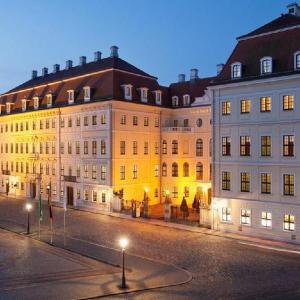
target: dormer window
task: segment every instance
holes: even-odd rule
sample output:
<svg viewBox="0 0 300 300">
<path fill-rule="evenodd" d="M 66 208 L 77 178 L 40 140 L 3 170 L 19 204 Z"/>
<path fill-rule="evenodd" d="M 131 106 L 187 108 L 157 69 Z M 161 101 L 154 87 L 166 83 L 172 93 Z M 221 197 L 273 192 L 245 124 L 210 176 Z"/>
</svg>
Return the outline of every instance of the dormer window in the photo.
<svg viewBox="0 0 300 300">
<path fill-rule="evenodd" d="M 74 90 L 70 90 L 66 91 L 68 92 L 68 104 L 73 104 L 74 102 Z"/>
<path fill-rule="evenodd" d="M 6 103 L 6 113 L 9 114 L 10 114 L 11 110 L 11 103 Z"/>
<path fill-rule="evenodd" d="M 148 89 L 146 88 L 141 88 L 140 91 L 141 102 L 147 102 L 148 100 Z"/>
<path fill-rule="evenodd" d="M 178 96 L 173 96 L 172 99 L 172 106 L 175 107 L 179 105 L 179 100 Z"/>
<path fill-rule="evenodd" d="M 90 87 L 88 86 L 87 86 L 83 88 L 84 94 L 84 101 L 86 102 L 90 101 L 90 93 L 91 95 L 90 91 Z"/>
<path fill-rule="evenodd" d="M 260 61 L 261 68 L 261 72 L 262 76 L 264 74 L 268 74 L 272 73 L 272 58 L 270 57 L 263 57 Z"/>
<path fill-rule="evenodd" d="M 183 106 L 189 106 L 190 104 L 190 95 L 184 95 L 183 98 Z"/>
<path fill-rule="evenodd" d="M 27 107 L 27 100 L 26 99 L 22 99 L 22 110 L 23 112 L 26 111 Z"/>
<path fill-rule="evenodd" d="M 155 98 L 155 102 L 157 105 L 161 105 L 162 93 L 160 90 L 156 90 L 158 91 L 154 91 Z"/>
<path fill-rule="evenodd" d="M 294 69 L 296 70 L 300 70 L 300 51 L 299 51 L 295 53 L 294 56 Z"/>
<path fill-rule="evenodd" d="M 53 98 L 52 94 L 47 94 L 46 96 L 47 104 L 47 108 L 52 107 L 52 102 Z"/>
<path fill-rule="evenodd" d="M 128 84 L 120 86 L 123 88 L 124 94 L 124 98 L 127 100 L 132 100 L 132 85 Z"/>
<path fill-rule="evenodd" d="M 33 100 L 34 104 L 34 108 L 36 111 L 39 107 L 39 97 L 34 97 Z"/>
<path fill-rule="evenodd" d="M 240 62 L 236 62 L 231 65 L 231 75 L 232 79 L 241 78 L 242 76 L 242 64 Z"/>
</svg>

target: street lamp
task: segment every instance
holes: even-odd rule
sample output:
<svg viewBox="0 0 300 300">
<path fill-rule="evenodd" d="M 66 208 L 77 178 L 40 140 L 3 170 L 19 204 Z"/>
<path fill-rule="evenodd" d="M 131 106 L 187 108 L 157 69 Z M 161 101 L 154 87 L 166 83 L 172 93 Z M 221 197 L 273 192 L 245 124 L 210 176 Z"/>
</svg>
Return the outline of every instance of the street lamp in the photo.
<svg viewBox="0 0 300 300">
<path fill-rule="evenodd" d="M 125 271 L 125 251 L 128 244 L 128 239 L 126 238 L 121 238 L 119 242 L 120 246 L 122 250 L 122 277 L 121 288 L 124 289 L 126 288 L 126 284 Z"/>
<path fill-rule="evenodd" d="M 30 212 L 32 209 L 32 205 L 31 203 L 27 203 L 25 206 L 25 207 L 27 211 L 27 234 L 30 234 Z"/>
</svg>

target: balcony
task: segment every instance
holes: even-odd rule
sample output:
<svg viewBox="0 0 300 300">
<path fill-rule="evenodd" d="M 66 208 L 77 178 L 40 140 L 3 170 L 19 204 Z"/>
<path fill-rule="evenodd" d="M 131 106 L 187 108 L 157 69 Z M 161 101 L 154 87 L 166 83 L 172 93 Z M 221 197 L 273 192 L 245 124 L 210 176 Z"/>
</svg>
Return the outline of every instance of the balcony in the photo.
<svg viewBox="0 0 300 300">
<path fill-rule="evenodd" d="M 162 127 L 162 131 L 165 132 L 193 132 L 193 129 L 195 128 L 189 127 Z"/>
<path fill-rule="evenodd" d="M 67 182 L 76 182 L 76 176 L 63 176 L 63 180 Z"/>
<path fill-rule="evenodd" d="M 2 174 L 5 175 L 10 175 L 11 174 L 10 170 L 2 170 Z"/>
</svg>

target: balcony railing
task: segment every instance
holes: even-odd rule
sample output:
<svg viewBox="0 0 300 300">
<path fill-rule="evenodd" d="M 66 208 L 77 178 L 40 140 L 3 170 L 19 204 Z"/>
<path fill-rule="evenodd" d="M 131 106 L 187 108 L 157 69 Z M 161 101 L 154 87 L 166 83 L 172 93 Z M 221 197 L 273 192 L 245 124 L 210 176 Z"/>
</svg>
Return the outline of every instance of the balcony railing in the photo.
<svg viewBox="0 0 300 300">
<path fill-rule="evenodd" d="M 167 132 L 192 132 L 193 130 L 193 128 L 191 127 L 162 127 L 162 131 Z"/>
<path fill-rule="evenodd" d="M 76 176 L 63 176 L 63 180 L 67 182 L 76 182 Z"/>
</svg>

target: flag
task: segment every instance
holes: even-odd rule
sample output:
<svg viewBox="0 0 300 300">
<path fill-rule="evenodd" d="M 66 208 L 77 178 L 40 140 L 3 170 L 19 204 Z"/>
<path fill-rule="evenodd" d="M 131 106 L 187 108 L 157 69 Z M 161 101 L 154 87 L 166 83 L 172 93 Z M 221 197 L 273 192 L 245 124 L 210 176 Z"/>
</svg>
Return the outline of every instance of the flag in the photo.
<svg viewBox="0 0 300 300">
<path fill-rule="evenodd" d="M 42 202 L 41 193 L 39 196 L 38 209 L 39 207 L 39 220 L 42 221 L 43 219 L 43 211 Z"/>
</svg>

